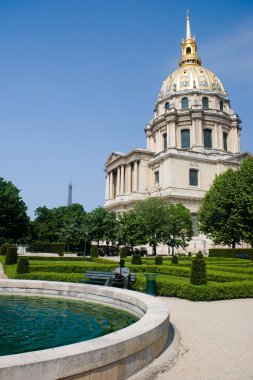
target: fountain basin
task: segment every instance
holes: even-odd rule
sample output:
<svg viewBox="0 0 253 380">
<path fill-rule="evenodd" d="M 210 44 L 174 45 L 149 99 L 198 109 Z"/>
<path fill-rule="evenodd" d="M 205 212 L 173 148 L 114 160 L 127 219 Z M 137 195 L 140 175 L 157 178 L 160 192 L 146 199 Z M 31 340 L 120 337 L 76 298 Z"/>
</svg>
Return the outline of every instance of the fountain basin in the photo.
<svg viewBox="0 0 253 380">
<path fill-rule="evenodd" d="M 31 295 L 69 298 L 105 304 L 125 310 L 139 317 L 139 321 L 128 327 L 107 335 L 87 341 L 54 348 L 0 357 L 0 378 L 8 380 L 25 380 L 29 379 L 44 380 L 66 379 L 99 380 L 114 380 L 125 379 L 152 361 L 164 348 L 168 340 L 169 322 L 169 310 L 167 305 L 154 297 L 128 290 L 100 286 L 55 282 L 20 280 L 0 280 L 0 293 L 5 294 Z"/>
</svg>

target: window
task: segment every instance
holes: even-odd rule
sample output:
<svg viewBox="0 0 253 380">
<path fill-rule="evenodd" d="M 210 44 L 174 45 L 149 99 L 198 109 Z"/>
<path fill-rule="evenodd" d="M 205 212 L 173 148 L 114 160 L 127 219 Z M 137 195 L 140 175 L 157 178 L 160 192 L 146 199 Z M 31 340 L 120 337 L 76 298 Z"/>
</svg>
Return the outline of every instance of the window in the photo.
<svg viewBox="0 0 253 380">
<path fill-rule="evenodd" d="M 191 213 L 191 220 L 192 224 L 193 236 L 199 236 L 199 233 L 198 222 L 196 213 Z"/>
<path fill-rule="evenodd" d="M 190 148 L 190 131 L 189 129 L 185 129 L 181 131 L 181 146 L 183 149 L 187 149 Z"/>
<path fill-rule="evenodd" d="M 159 183 L 159 171 L 158 171 L 154 172 L 155 185 L 158 185 Z"/>
<path fill-rule="evenodd" d="M 171 103 L 167 102 L 165 104 L 165 109 L 168 110 L 170 109 L 170 104 Z"/>
<path fill-rule="evenodd" d="M 202 100 L 202 108 L 204 109 L 208 109 L 209 107 L 209 102 L 207 97 L 203 97 Z"/>
<path fill-rule="evenodd" d="M 204 129 L 204 147 L 207 148 L 212 148 L 212 130 L 210 129 Z"/>
<path fill-rule="evenodd" d="M 223 101 L 220 101 L 220 111 L 224 112 L 223 111 L 223 107 L 224 109 L 223 105 Z"/>
<path fill-rule="evenodd" d="M 227 133 L 223 133 L 223 147 L 226 152 L 227 150 L 227 142 L 228 134 Z"/>
<path fill-rule="evenodd" d="M 181 102 L 181 106 L 183 110 L 187 110 L 189 107 L 189 102 L 187 97 L 183 97 L 185 98 L 182 98 Z"/>
<path fill-rule="evenodd" d="M 189 172 L 189 182 L 190 186 L 198 186 L 198 170 L 196 169 L 190 169 Z"/>
<path fill-rule="evenodd" d="M 191 54 L 191 49 L 192 48 L 188 47 L 186 49 L 186 54 Z"/>
<path fill-rule="evenodd" d="M 167 148 L 167 133 L 163 134 L 163 149 L 166 150 Z"/>
</svg>

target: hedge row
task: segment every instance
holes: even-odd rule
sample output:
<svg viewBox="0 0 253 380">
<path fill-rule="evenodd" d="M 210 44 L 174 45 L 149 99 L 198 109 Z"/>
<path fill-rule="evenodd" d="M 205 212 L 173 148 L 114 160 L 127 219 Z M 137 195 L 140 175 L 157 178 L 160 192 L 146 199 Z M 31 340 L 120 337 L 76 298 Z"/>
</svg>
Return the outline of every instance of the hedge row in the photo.
<svg viewBox="0 0 253 380">
<path fill-rule="evenodd" d="M 78 265 L 56 265 L 58 264 L 52 265 L 32 265 L 30 266 L 30 270 L 31 272 L 35 272 L 62 273 L 83 273 L 88 270 L 101 271 L 106 271 L 111 272 L 114 268 L 115 270 L 115 265 L 107 264 L 109 265 L 104 265 L 93 263 L 86 263 L 88 264 Z"/>
<path fill-rule="evenodd" d="M 215 248 L 209 250 L 209 257 L 215 257 L 230 258 L 249 259 L 253 260 L 253 248 L 246 248 L 248 249 L 240 248 L 233 248 L 235 249 L 230 248 L 226 249 L 226 248 L 219 249 Z"/>
<path fill-rule="evenodd" d="M 84 257 L 86 258 L 80 257 L 61 257 L 53 256 L 55 257 L 41 256 L 26 256 L 29 257 L 29 260 L 46 261 L 50 262 L 53 261 L 65 262 L 66 261 L 72 261 L 89 262 L 93 260 L 89 257 Z"/>
<path fill-rule="evenodd" d="M 39 252 L 50 253 L 54 253 L 63 254 L 65 250 L 66 246 L 66 243 L 62 242 L 56 242 L 52 243 L 46 242 L 47 243 L 41 242 L 34 242 L 29 245 L 27 249 L 29 251 L 27 252 L 32 252 L 36 253 Z"/>
<path fill-rule="evenodd" d="M 177 279 L 168 279 L 164 276 L 159 276 L 157 279 L 157 294 L 160 296 L 175 297 L 182 298 L 194 301 L 208 301 L 238 298 L 253 298 L 253 282 L 249 281 L 229 283 L 219 284 L 221 283 L 209 283 L 206 285 L 192 285 L 185 281 L 181 281 Z M 79 283 L 83 276 L 80 274 L 71 273 L 65 274 L 67 273 L 37 272 L 33 272 L 20 275 L 16 275 L 16 278 L 21 279 L 57 281 L 72 282 Z M 138 274 L 136 283 L 133 285 L 133 289 L 141 292 L 145 292 L 146 286 L 146 280 L 144 275 Z"/>
</svg>

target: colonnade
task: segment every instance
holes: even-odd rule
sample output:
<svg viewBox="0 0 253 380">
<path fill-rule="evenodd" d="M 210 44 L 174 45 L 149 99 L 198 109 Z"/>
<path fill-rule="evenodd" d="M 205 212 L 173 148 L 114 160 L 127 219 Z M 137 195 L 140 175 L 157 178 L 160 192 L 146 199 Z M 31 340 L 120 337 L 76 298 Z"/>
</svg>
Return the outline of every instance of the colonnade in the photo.
<svg viewBox="0 0 253 380">
<path fill-rule="evenodd" d="M 118 165 L 117 167 L 107 171 L 106 178 L 106 199 L 110 199 L 114 198 L 119 195 L 128 194 L 139 190 L 139 171 L 140 161 L 136 160 L 129 163 Z"/>
</svg>

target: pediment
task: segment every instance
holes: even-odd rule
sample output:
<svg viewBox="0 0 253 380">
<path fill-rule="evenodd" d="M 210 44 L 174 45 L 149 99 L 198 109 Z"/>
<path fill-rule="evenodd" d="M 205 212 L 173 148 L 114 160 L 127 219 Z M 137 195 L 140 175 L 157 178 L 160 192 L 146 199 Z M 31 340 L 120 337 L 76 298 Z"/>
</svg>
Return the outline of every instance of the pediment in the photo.
<svg viewBox="0 0 253 380">
<path fill-rule="evenodd" d="M 110 164 L 115 161 L 118 157 L 123 156 L 123 154 L 119 152 L 112 152 L 108 157 L 108 159 L 107 159 L 105 164 L 106 166 Z"/>
</svg>

